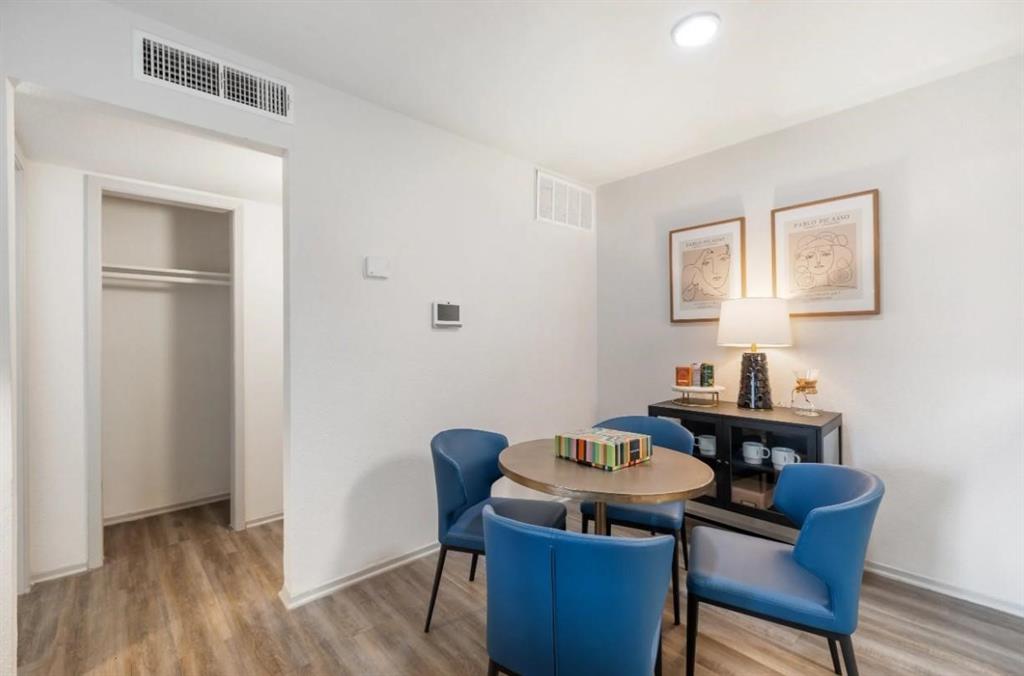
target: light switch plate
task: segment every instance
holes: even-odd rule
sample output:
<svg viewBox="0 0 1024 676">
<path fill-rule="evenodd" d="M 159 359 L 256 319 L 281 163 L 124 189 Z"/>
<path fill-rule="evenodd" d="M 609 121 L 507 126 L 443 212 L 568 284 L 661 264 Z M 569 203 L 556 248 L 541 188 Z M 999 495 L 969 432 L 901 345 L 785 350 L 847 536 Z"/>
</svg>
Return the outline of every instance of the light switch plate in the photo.
<svg viewBox="0 0 1024 676">
<path fill-rule="evenodd" d="M 391 276 L 392 267 L 390 258 L 378 256 L 367 256 L 364 260 L 364 268 L 366 277 L 371 278 L 377 278 L 386 279 Z"/>
</svg>

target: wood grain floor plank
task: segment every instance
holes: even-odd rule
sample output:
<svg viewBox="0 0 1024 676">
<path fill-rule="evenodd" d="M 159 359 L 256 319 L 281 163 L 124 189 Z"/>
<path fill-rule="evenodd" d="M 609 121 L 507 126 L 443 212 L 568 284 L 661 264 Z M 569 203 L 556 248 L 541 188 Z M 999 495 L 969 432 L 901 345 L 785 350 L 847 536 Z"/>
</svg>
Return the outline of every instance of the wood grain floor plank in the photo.
<svg viewBox="0 0 1024 676">
<path fill-rule="evenodd" d="M 473 582 L 468 581 L 470 556 L 456 552 L 449 555 L 430 634 L 421 632 L 437 555 L 418 559 L 290 612 L 281 605 L 283 524 L 279 521 L 236 533 L 229 530 L 227 501 L 111 526 L 106 529 L 106 565 L 99 570 L 39 584 L 19 600 L 19 673 L 33 675 L 248 675 L 471 676 L 486 671 L 486 559 Z M 860 626 L 854 639 L 862 674 L 1024 674 L 1024 620 L 870 575 L 865 577 Z M 703 675 L 820 675 L 832 673 L 825 639 L 717 608 L 702 607 L 697 673 Z M 682 674 L 686 626 L 673 627 L 670 597 L 666 596 L 663 637 L 666 674 Z M 570 506 L 570 529 L 579 530 L 578 512 Z M 643 536 L 638 532 L 615 528 L 616 535 Z"/>
</svg>

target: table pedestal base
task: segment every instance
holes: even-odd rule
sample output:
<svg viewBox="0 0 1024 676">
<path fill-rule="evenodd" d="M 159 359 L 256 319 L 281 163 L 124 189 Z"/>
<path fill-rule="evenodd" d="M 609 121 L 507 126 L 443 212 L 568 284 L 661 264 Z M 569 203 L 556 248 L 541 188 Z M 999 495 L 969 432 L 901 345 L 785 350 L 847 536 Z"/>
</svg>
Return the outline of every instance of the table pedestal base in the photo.
<svg viewBox="0 0 1024 676">
<path fill-rule="evenodd" d="M 595 501 L 594 506 L 595 534 L 597 535 L 604 536 L 607 531 L 607 503 L 602 501 Z"/>
</svg>

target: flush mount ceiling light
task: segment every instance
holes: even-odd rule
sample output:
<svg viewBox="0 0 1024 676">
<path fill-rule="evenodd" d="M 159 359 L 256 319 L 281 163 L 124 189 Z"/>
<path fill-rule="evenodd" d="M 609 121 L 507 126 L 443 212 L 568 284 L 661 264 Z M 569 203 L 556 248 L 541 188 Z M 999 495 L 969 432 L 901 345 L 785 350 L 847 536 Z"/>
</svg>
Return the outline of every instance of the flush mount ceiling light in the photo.
<svg viewBox="0 0 1024 676">
<path fill-rule="evenodd" d="M 672 30 L 672 39 L 677 46 L 684 47 L 696 47 L 706 45 L 712 41 L 719 28 L 720 19 L 717 14 L 710 12 L 702 12 L 689 15 L 676 24 Z"/>
</svg>

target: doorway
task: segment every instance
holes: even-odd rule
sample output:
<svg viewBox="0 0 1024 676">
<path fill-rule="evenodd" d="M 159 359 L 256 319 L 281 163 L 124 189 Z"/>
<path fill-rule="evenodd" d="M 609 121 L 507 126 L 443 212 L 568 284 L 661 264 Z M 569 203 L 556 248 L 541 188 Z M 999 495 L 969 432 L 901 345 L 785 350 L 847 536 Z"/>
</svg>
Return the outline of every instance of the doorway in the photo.
<svg viewBox="0 0 1024 676">
<path fill-rule="evenodd" d="M 241 247 L 235 236 L 244 226 L 238 202 L 162 187 L 146 186 L 100 177 L 87 177 L 86 239 L 88 308 L 86 317 L 87 401 L 93 426 L 87 442 L 90 518 L 89 537 L 89 568 L 102 566 L 106 526 L 227 500 L 230 504 L 230 528 L 245 529 L 243 349 L 241 285 L 235 283 L 232 271 L 242 269 Z"/>
<path fill-rule="evenodd" d="M 283 518 L 283 158 L 178 125 L 23 85 L 17 91 L 15 128 L 24 169 L 17 204 L 26 206 L 24 269 L 25 338 L 24 453 L 28 472 L 19 489 L 25 535 L 21 566 L 30 584 L 70 575 L 104 564 L 104 527 L 217 501 L 222 530 L 239 530 Z"/>
</svg>

